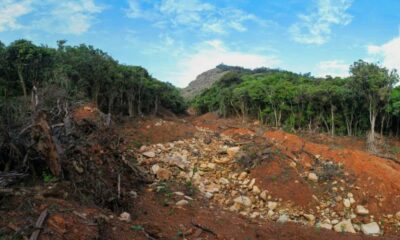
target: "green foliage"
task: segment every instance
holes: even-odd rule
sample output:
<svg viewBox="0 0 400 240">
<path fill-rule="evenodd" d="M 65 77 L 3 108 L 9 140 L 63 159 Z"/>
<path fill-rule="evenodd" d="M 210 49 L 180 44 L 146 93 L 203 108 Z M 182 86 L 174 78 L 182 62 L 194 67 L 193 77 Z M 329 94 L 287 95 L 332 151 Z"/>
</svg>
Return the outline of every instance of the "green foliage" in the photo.
<svg viewBox="0 0 400 240">
<path fill-rule="evenodd" d="M 395 71 L 391 72 L 375 64 L 359 61 L 350 66 L 351 78 L 333 78 L 329 76 L 322 78 L 316 78 L 308 74 L 297 74 L 287 71 L 268 69 L 245 70 L 241 68 L 222 65 L 217 67 L 229 72 L 211 87 L 192 100 L 191 104 L 199 113 L 216 112 L 223 116 L 240 116 L 244 119 L 258 119 L 264 124 L 289 131 L 308 130 L 320 132 L 327 132 L 333 135 L 363 135 L 371 128 L 372 124 L 370 113 L 381 126 L 381 131 L 388 133 L 398 132 L 400 121 L 400 88 L 392 88 L 399 78 Z"/>
<path fill-rule="evenodd" d="M 42 173 L 43 181 L 46 183 L 53 182 L 56 178 L 48 171 L 43 171 Z"/>
<path fill-rule="evenodd" d="M 88 45 L 82 44 L 78 46 L 67 46 L 65 40 L 60 40 L 56 49 L 45 46 L 38 46 L 27 40 L 17 40 L 6 46 L 0 42 L 0 103 L 13 104 L 19 97 L 27 99 L 33 89 L 44 89 L 50 86 L 64 90 L 69 99 L 90 100 L 98 106 L 103 111 L 121 115 L 138 116 L 145 114 L 156 114 L 162 107 L 177 113 L 183 113 L 186 108 L 183 98 L 179 95 L 179 91 L 172 84 L 159 81 L 151 76 L 144 67 L 121 65 L 109 55 L 101 50 Z M 0 104 L 0 111 L 4 113 L 9 111 L 10 106 L 4 106 L 7 104 Z"/>
<path fill-rule="evenodd" d="M 141 225 L 133 225 L 129 228 L 131 228 L 131 230 L 136 231 L 143 231 L 144 229 L 145 228 Z"/>
</svg>

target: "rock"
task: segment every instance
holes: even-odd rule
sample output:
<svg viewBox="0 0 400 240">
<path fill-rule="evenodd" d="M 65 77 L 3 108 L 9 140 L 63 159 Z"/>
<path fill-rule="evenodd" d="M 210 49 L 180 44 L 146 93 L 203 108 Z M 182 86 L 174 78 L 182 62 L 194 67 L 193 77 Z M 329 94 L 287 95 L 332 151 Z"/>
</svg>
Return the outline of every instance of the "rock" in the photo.
<svg viewBox="0 0 400 240">
<path fill-rule="evenodd" d="M 175 195 L 180 196 L 184 196 L 184 193 L 182 192 L 174 192 Z"/>
<path fill-rule="evenodd" d="M 331 230 L 333 226 L 331 224 L 327 223 L 320 223 L 318 226 L 321 228 Z"/>
<path fill-rule="evenodd" d="M 227 149 L 227 153 L 230 157 L 234 157 L 236 154 L 237 153 L 239 152 L 240 148 L 241 147 L 231 147 Z"/>
<path fill-rule="evenodd" d="M 275 210 L 277 208 L 278 204 L 279 203 L 275 202 L 269 201 L 267 204 L 268 209 L 273 210 Z"/>
<path fill-rule="evenodd" d="M 280 215 L 277 221 L 279 223 L 285 223 L 289 221 L 289 216 L 286 214 L 282 214 L 284 215 Z"/>
<path fill-rule="evenodd" d="M 228 185 L 230 183 L 228 179 L 222 177 L 222 178 L 219 179 L 219 183 L 226 185 Z"/>
<path fill-rule="evenodd" d="M 260 216 L 260 213 L 258 212 L 253 212 L 250 216 L 250 218 L 256 218 Z"/>
<path fill-rule="evenodd" d="M 314 222 L 315 220 L 315 216 L 311 214 L 303 214 L 304 217 L 310 222 Z"/>
<path fill-rule="evenodd" d="M 396 213 L 395 216 L 397 220 L 400 220 L 400 211 Z"/>
<path fill-rule="evenodd" d="M 265 190 L 261 192 L 260 197 L 262 199 L 265 201 L 267 201 L 267 190 Z"/>
<path fill-rule="evenodd" d="M 356 210 L 355 210 L 358 215 L 367 215 L 369 214 L 369 210 L 365 208 L 365 207 L 361 205 L 357 205 L 356 208 Z"/>
<path fill-rule="evenodd" d="M 346 208 L 350 208 L 351 207 L 351 203 L 349 199 L 347 199 L 347 198 L 343 200 L 343 203 Z"/>
<path fill-rule="evenodd" d="M 318 182 L 318 177 L 314 172 L 313 174 L 312 172 L 308 174 L 308 180 L 315 182 Z"/>
<path fill-rule="evenodd" d="M 205 195 L 206 198 L 209 199 L 213 198 L 213 193 L 209 192 L 206 192 Z"/>
<path fill-rule="evenodd" d="M 258 195 L 259 193 L 260 195 L 261 189 L 260 191 L 259 187 L 254 185 L 252 189 L 252 191 L 253 193 Z"/>
<path fill-rule="evenodd" d="M 139 150 L 139 152 L 143 153 L 144 152 L 148 149 L 147 148 L 145 145 L 142 145 Z"/>
<path fill-rule="evenodd" d="M 179 206 L 184 206 L 190 203 L 186 200 L 181 200 L 175 203 L 177 204 L 174 205 Z"/>
<path fill-rule="evenodd" d="M 208 169 L 214 170 L 216 168 L 216 164 L 214 163 L 209 163 L 207 164 L 207 168 L 210 168 Z"/>
<path fill-rule="evenodd" d="M 366 224 L 362 224 L 361 226 L 361 230 L 364 234 L 369 235 L 379 235 L 380 233 L 380 229 L 379 225 L 375 222 L 373 222 Z"/>
<path fill-rule="evenodd" d="M 243 205 L 247 207 L 251 207 L 252 203 L 251 199 L 245 196 L 240 196 L 236 198 L 235 197 L 234 202 L 242 205 Z"/>
<path fill-rule="evenodd" d="M 256 179 L 254 177 L 250 182 L 248 186 L 249 189 L 252 189 L 255 183 Z"/>
<path fill-rule="evenodd" d="M 229 211 L 239 212 L 241 209 L 242 205 L 238 203 L 234 203 L 229 209 L 231 210 Z"/>
<path fill-rule="evenodd" d="M 148 152 L 143 152 L 142 155 L 144 155 L 146 157 L 150 158 L 154 158 L 156 155 L 154 151 L 146 151 Z"/>
<path fill-rule="evenodd" d="M 131 215 L 129 214 L 130 213 L 124 212 L 120 214 L 119 219 L 119 220 L 127 222 L 130 222 L 131 220 Z"/>
<path fill-rule="evenodd" d="M 344 220 L 338 223 L 334 226 L 334 230 L 337 232 L 343 232 L 356 233 L 354 228 L 351 222 L 351 220 Z"/>
<path fill-rule="evenodd" d="M 164 180 L 169 180 L 172 176 L 172 172 L 170 170 L 162 168 L 160 168 L 157 172 L 156 176 L 157 176 L 158 179 L 163 181 Z"/>
<path fill-rule="evenodd" d="M 238 180 L 242 180 L 246 178 L 247 176 L 247 172 L 241 172 L 238 177 Z"/>
<path fill-rule="evenodd" d="M 155 175 L 157 175 L 157 172 L 162 168 L 157 164 L 156 164 L 152 166 L 151 169 L 152 173 Z"/>
<path fill-rule="evenodd" d="M 206 191 L 211 193 L 215 193 L 220 191 L 220 185 L 213 183 L 210 184 L 206 186 Z"/>
<path fill-rule="evenodd" d="M 170 165 L 179 167 L 181 169 L 187 169 L 189 167 L 189 163 L 186 156 L 171 156 L 173 157 L 168 157 L 165 159 L 165 163 L 166 162 Z"/>
</svg>

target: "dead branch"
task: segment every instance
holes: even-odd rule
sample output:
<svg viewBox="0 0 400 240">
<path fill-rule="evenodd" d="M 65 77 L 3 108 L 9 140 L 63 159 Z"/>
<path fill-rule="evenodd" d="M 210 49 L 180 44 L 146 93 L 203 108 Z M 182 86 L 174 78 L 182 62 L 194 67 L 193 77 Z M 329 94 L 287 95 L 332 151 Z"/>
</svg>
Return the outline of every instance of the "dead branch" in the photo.
<svg viewBox="0 0 400 240">
<path fill-rule="evenodd" d="M 217 234 L 213 231 L 208 228 L 197 223 L 195 223 L 192 219 L 191 223 L 192 225 L 202 230 L 211 234 L 215 236 L 217 236 Z"/>
<path fill-rule="evenodd" d="M 45 220 L 48 215 L 48 211 L 46 208 L 40 215 L 36 222 L 35 227 L 36 230 L 33 232 L 29 240 L 37 240 L 37 239 L 39 235 L 43 224 Z"/>
</svg>

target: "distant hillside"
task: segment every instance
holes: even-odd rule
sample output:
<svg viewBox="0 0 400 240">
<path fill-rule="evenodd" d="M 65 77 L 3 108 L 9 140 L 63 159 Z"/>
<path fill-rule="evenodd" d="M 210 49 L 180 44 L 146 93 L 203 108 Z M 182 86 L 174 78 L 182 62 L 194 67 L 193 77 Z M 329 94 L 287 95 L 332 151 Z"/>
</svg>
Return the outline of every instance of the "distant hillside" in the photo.
<svg viewBox="0 0 400 240">
<path fill-rule="evenodd" d="M 217 67 L 216 67 L 201 74 L 197 76 L 197 78 L 189 84 L 186 88 L 182 89 L 182 96 L 186 99 L 191 99 L 195 96 L 199 94 L 204 90 L 210 88 L 212 84 L 220 79 L 225 73 L 229 72 L 229 70 L 221 69 Z"/>
<path fill-rule="evenodd" d="M 278 72 L 282 70 L 263 68 L 257 68 L 253 70 L 241 67 L 235 66 L 231 66 L 220 64 L 214 68 L 198 75 L 196 79 L 189 83 L 187 87 L 181 90 L 182 96 L 186 99 L 191 99 L 203 92 L 204 90 L 208 89 L 216 82 L 221 79 L 222 76 L 229 72 L 236 72 L 242 74 L 261 73 L 274 72 Z"/>
</svg>

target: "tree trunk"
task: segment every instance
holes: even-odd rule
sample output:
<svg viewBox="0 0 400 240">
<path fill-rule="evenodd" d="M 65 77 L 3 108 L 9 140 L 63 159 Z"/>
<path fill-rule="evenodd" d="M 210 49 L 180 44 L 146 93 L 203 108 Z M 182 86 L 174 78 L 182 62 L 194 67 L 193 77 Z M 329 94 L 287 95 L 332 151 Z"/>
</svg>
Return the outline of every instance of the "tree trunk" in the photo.
<svg viewBox="0 0 400 240">
<path fill-rule="evenodd" d="M 372 105 L 372 101 L 370 101 L 370 107 L 369 111 L 370 117 L 370 126 L 371 124 L 370 134 L 368 135 L 367 142 L 369 150 L 374 153 L 377 153 L 377 150 L 375 144 L 375 129 L 377 114 L 376 110 Z"/>
<path fill-rule="evenodd" d="M 331 104 L 331 135 L 334 136 L 335 134 L 335 130 L 334 115 L 334 105 Z"/>
<path fill-rule="evenodd" d="M 27 97 L 27 91 L 25 82 L 23 77 L 22 70 L 20 66 L 18 66 L 17 69 L 17 71 L 19 79 L 20 84 L 25 98 Z"/>
</svg>

